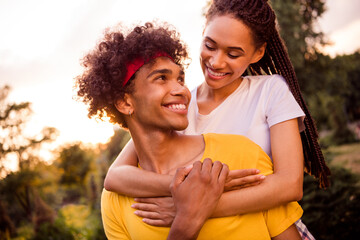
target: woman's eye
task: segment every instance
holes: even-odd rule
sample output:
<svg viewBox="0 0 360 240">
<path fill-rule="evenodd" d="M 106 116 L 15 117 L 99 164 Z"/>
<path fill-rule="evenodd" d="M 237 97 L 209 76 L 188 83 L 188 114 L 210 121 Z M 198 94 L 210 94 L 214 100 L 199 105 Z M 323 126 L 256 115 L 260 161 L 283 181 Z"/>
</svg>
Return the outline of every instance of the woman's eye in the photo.
<svg viewBox="0 0 360 240">
<path fill-rule="evenodd" d="M 228 56 L 231 58 L 238 58 L 239 56 L 240 55 L 236 54 L 237 55 L 229 53 Z"/>
<path fill-rule="evenodd" d="M 215 50 L 215 47 L 214 47 L 208 43 L 205 43 L 205 47 L 210 50 Z"/>
<path fill-rule="evenodd" d="M 241 54 L 234 52 L 229 52 L 228 55 L 230 58 L 236 58 L 240 57 Z"/>
</svg>

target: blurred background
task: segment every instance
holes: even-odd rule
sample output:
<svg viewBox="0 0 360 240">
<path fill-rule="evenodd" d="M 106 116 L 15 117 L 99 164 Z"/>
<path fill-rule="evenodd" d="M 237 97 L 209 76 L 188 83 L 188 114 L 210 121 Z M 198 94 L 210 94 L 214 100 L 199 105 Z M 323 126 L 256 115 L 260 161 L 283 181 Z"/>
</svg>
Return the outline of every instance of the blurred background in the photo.
<svg viewBox="0 0 360 240">
<path fill-rule="evenodd" d="M 186 72 L 186 83 L 191 90 L 203 81 L 198 59 L 202 32 L 204 25 L 204 9 L 209 4 L 209 0 L 151 0 L 103 0 L 54 1 L 36 0 L 0 0 L 0 223 L 0 239 L 106 239 L 102 228 L 99 205 L 104 176 L 108 168 L 129 139 L 128 133 L 108 123 L 88 119 L 86 107 L 73 99 L 74 94 L 73 87 L 74 78 L 81 73 L 80 60 L 100 39 L 105 28 L 121 23 L 129 26 L 154 20 L 166 21 L 176 27 L 189 48 L 192 62 Z M 304 209 L 303 221 L 317 239 L 353 239 L 360 234 L 358 226 L 360 219 L 360 188 L 359 184 L 360 162 L 360 0 L 272 0 L 271 3 L 277 14 L 280 31 L 287 45 L 289 54 L 294 65 L 304 97 L 317 124 L 320 136 L 320 142 L 327 162 L 332 170 L 331 187 L 325 190 L 318 187 L 318 183 L 310 176 L 305 177 L 303 199 L 300 203 Z"/>
</svg>

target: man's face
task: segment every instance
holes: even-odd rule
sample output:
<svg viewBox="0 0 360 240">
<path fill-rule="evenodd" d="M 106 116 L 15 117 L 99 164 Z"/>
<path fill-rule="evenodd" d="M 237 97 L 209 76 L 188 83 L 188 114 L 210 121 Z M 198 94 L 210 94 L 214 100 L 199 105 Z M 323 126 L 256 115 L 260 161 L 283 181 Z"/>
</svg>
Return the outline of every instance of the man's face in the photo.
<svg viewBox="0 0 360 240">
<path fill-rule="evenodd" d="M 187 116 L 188 108 L 191 96 L 189 90 L 184 84 L 184 73 L 182 69 L 170 59 L 166 57 L 159 57 L 141 67 L 138 71 L 134 80 L 135 84 L 134 91 L 131 95 L 133 102 L 134 111 L 133 116 L 139 123 L 148 129 L 152 128 L 156 129 L 177 130 L 182 130 L 186 128 L 188 124 Z"/>
</svg>

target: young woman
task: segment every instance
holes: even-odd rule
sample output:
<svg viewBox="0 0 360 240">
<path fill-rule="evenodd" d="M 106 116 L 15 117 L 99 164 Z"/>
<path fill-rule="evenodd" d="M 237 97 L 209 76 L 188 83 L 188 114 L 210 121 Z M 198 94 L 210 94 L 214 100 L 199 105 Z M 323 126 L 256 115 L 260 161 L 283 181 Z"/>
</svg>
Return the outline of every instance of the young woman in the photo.
<svg viewBox="0 0 360 240">
<path fill-rule="evenodd" d="M 239 134 L 247 136 L 263 148 L 274 162 L 274 174 L 267 177 L 261 184 L 243 189 L 241 178 L 233 182 L 239 190 L 224 193 L 219 202 L 227 202 L 212 216 L 226 216 L 264 210 L 288 202 L 301 199 L 303 178 L 304 158 L 306 171 L 319 179 L 321 186 L 328 186 L 327 177 L 330 173 L 325 163 L 317 139 L 317 132 L 309 112 L 301 95 L 295 73 L 283 43 L 276 28 L 274 13 L 266 0 L 214 0 L 206 15 L 207 22 L 204 30 L 201 48 L 200 61 L 205 79 L 204 83 L 192 91 L 192 98 L 188 115 L 189 127 L 185 130 L 186 134 L 213 132 Z M 122 152 L 109 170 L 105 183 L 106 189 L 132 196 L 143 197 L 170 196 L 169 185 L 171 181 L 171 176 L 153 174 L 137 168 L 137 158 L 131 141 Z M 171 199 L 151 198 L 149 199 L 138 199 L 140 203 L 134 205 L 137 214 L 145 218 L 144 221 L 154 225 L 166 225 L 172 223 L 171 211 L 163 210 L 167 203 L 171 205 Z M 307 239 L 309 233 L 305 231 L 302 238 Z M 299 222 L 300 229 L 305 227 Z"/>
<path fill-rule="evenodd" d="M 182 239 L 276 239 L 299 240 L 300 236 L 293 222 L 301 217 L 302 209 L 295 201 L 266 211 L 207 220 L 216 207 L 223 191 L 229 168 L 258 168 L 264 174 L 272 174 L 272 161 L 260 147 L 244 136 L 223 134 L 184 135 L 176 131 L 185 129 L 188 125 L 187 112 L 191 94 L 184 84 L 184 73 L 180 62 L 187 56 L 186 51 L 173 30 L 148 24 L 136 28 L 127 35 L 120 31 L 109 32 L 95 50 L 84 58 L 85 73 L 77 78 L 78 95 L 89 106 L 89 116 L 108 116 L 111 121 L 129 129 L 139 159 L 138 164 L 145 170 L 160 174 L 175 175 L 172 185 L 171 192 L 176 208 L 175 218 L 170 229 L 149 226 L 134 214 L 131 206 L 134 202 L 133 198 L 104 190 L 102 196 L 102 216 L 105 232 L 109 239 Z M 194 164 L 192 169 L 182 168 L 175 173 L 176 169 L 190 164 Z M 211 159 L 221 158 L 228 166 L 216 161 L 212 163 Z"/>
</svg>

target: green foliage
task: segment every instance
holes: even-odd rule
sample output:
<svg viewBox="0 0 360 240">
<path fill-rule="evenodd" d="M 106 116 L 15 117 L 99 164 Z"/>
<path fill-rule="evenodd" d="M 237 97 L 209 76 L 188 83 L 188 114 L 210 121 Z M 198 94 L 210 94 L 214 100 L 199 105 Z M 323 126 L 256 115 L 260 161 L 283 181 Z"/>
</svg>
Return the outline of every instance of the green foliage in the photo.
<svg viewBox="0 0 360 240">
<path fill-rule="evenodd" d="M 314 30 L 314 25 L 316 24 L 317 18 L 323 14 L 324 10 L 325 1 L 321 0 L 296 0 L 298 1 L 290 0 L 272 0 L 271 5 L 276 13 L 281 35 L 285 42 L 292 62 L 297 72 L 299 72 L 303 69 L 306 59 L 310 58 L 316 50 L 316 45 L 323 43 L 323 34 Z"/>
<path fill-rule="evenodd" d="M 13 223 L 18 226 L 25 220 L 36 226 L 44 222 L 53 220 L 55 214 L 53 210 L 46 202 L 52 203 L 50 202 L 51 196 L 56 194 L 56 189 L 52 192 L 44 192 L 43 189 L 48 186 L 52 179 L 42 179 L 43 173 L 47 173 L 45 168 L 43 172 L 35 170 L 24 170 L 8 174 L 5 178 L 0 181 L 0 186 L 1 200 L 6 210 L 6 214 L 10 217 Z"/>
<path fill-rule="evenodd" d="M 280 33 L 286 44 L 290 58 L 294 66 L 303 93 L 306 101 L 315 120 L 320 130 L 330 130 L 331 132 L 323 141 L 324 145 L 341 144 L 355 141 L 353 134 L 348 128 L 349 123 L 360 119 L 360 61 L 359 52 L 350 55 L 338 56 L 334 59 L 319 52 L 318 47 L 325 44 L 322 33 L 314 30 L 317 22 L 317 18 L 323 14 L 325 10 L 325 1 L 321 0 L 312 1 L 306 0 L 272 0 L 271 3 L 277 15 L 277 19 L 280 27 Z"/>
<path fill-rule="evenodd" d="M 111 164 L 112 162 L 118 155 L 129 140 L 130 139 L 130 135 L 128 131 L 122 129 L 118 129 L 116 130 L 115 130 L 114 134 L 109 141 L 106 146 L 106 151 L 105 151 L 107 159 L 111 161 L 109 163 Z"/>
<path fill-rule="evenodd" d="M 17 228 L 17 236 L 13 238 L 10 239 L 14 240 L 26 240 L 31 239 L 34 235 L 34 227 L 30 224 L 26 223 Z"/>
<path fill-rule="evenodd" d="M 54 128 L 46 127 L 36 136 L 29 137 L 24 135 L 23 131 L 30 116 L 32 111 L 29 102 L 17 103 L 9 103 L 7 99 L 10 90 L 9 86 L 0 87 L 0 177 L 4 176 L 10 172 L 7 168 L 4 163 L 10 155 L 15 158 L 18 163 L 18 167 L 20 170 L 33 168 L 40 160 L 38 156 L 37 157 L 39 147 L 44 143 L 54 141 L 58 133 L 58 131 Z"/>
<path fill-rule="evenodd" d="M 75 240 L 75 239 L 71 232 L 63 222 L 59 221 L 54 222 L 56 223 L 45 223 L 40 226 L 38 230 L 35 234 L 31 239 L 32 240 L 46 240 L 50 239 L 57 240 L 61 240 L 65 239 L 70 240 Z"/>
<path fill-rule="evenodd" d="M 58 168 L 61 172 L 61 178 L 60 183 L 66 185 L 77 185 L 83 187 L 85 183 L 85 179 L 90 170 L 91 170 L 92 166 L 91 166 L 94 161 L 95 156 L 93 152 L 89 149 L 83 149 L 80 143 L 72 145 L 63 147 L 59 152 L 59 156 L 56 162 Z"/>
<path fill-rule="evenodd" d="M 304 196 L 302 201 L 300 202 L 304 210 L 304 215 L 302 219 L 310 230 L 311 233 L 318 239 L 356 239 L 352 236 L 358 236 L 360 230 L 357 227 L 360 217 L 360 207 L 359 203 L 360 199 L 360 165 L 359 158 L 360 148 L 360 143 L 355 143 L 338 146 L 333 146 L 324 151 L 325 157 L 328 161 L 332 173 L 331 178 L 331 186 L 327 189 L 319 189 L 317 183 L 312 176 L 306 176 L 304 180 Z"/>
<path fill-rule="evenodd" d="M 331 167 L 332 176 L 331 179 L 331 185 L 329 189 L 319 189 L 315 180 L 309 176 L 305 177 L 304 182 L 304 195 L 303 199 L 300 203 L 305 211 L 302 219 L 316 239 L 325 239 L 329 240 L 336 239 L 357 239 L 360 233 L 360 230 L 357 225 L 360 221 L 360 207 L 359 203 L 360 199 L 360 195 L 359 176 L 358 176 L 343 168 L 339 167 Z"/>
<path fill-rule="evenodd" d="M 59 210 L 59 217 L 58 221 L 63 222 L 67 227 L 71 233 L 75 240 L 94 239 L 94 236 L 98 234 L 98 227 L 102 227 L 101 222 L 101 216 L 95 212 L 92 212 L 90 207 L 85 205 L 75 205 L 71 204 L 65 206 Z"/>
</svg>

